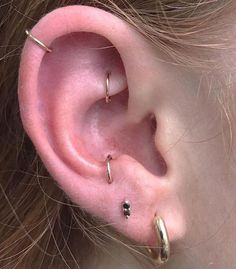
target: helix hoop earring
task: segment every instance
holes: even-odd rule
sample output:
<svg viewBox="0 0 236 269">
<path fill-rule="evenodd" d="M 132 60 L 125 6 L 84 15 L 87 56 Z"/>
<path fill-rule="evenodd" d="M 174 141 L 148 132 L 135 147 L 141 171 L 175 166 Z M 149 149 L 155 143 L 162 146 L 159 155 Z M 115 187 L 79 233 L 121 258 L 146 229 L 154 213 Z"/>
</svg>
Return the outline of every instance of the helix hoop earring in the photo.
<svg viewBox="0 0 236 269">
<path fill-rule="evenodd" d="M 108 72 L 107 75 L 105 91 L 105 99 L 106 103 L 110 103 L 111 102 L 111 98 L 109 94 L 110 86 L 110 72 Z"/>
<path fill-rule="evenodd" d="M 112 156 L 110 155 L 108 155 L 106 159 L 107 170 L 108 182 L 110 185 L 113 181 L 113 177 L 112 179 L 111 171 L 110 160 L 112 160 Z"/>
<path fill-rule="evenodd" d="M 167 262 L 168 262 L 170 255 L 170 245 L 169 238 L 166 226 L 164 221 L 160 216 L 156 216 L 155 214 L 154 221 L 154 225 L 158 241 L 159 247 L 156 249 L 151 248 L 147 248 L 147 250 L 149 254 L 158 265 L 161 265 Z"/>
<path fill-rule="evenodd" d="M 41 41 L 32 35 L 30 31 L 29 30 L 25 30 L 26 35 L 35 43 L 47 52 L 49 53 L 52 52 L 52 49 L 47 46 Z"/>
</svg>

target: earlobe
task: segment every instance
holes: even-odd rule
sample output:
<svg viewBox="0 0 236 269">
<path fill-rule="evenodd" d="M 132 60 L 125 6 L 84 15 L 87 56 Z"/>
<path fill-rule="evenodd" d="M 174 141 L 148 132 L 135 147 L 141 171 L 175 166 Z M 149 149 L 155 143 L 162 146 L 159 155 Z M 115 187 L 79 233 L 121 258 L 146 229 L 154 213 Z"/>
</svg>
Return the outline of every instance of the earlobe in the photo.
<svg viewBox="0 0 236 269">
<path fill-rule="evenodd" d="M 31 38 L 27 40 L 22 55 L 19 82 L 19 98 L 21 115 L 24 127 L 35 145 L 38 152 L 48 170 L 71 199 L 93 215 L 110 223 L 114 223 L 115 228 L 130 238 L 144 244 L 155 245 L 156 240 L 152 222 L 157 211 L 165 219 L 170 238 L 173 241 L 183 235 L 185 228 L 182 208 L 169 180 L 165 178 L 167 166 L 165 159 L 155 146 L 153 136 L 156 132 L 151 127 L 151 120 L 149 115 L 153 108 L 150 104 L 148 91 L 155 88 L 155 77 L 151 82 L 147 68 L 153 67 L 151 60 L 153 51 L 145 39 L 127 24 L 113 15 L 99 9 L 79 6 L 71 6 L 56 10 L 45 17 L 32 29 L 31 35 L 53 51 L 48 53 Z M 111 153 L 110 166 L 112 181 L 107 180 L 107 155 Z M 110 102 L 106 98 L 109 94 Z M 125 219 L 129 213 L 129 220 Z"/>
</svg>

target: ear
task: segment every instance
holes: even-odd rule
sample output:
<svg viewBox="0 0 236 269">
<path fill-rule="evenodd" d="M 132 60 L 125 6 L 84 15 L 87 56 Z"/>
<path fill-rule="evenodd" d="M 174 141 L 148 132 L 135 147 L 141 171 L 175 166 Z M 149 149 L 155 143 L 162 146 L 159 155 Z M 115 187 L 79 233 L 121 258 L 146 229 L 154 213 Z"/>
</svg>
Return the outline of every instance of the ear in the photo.
<svg viewBox="0 0 236 269">
<path fill-rule="evenodd" d="M 184 235 L 185 227 L 183 211 L 175 190 L 174 175 L 170 173 L 168 159 L 165 155 L 165 145 L 159 142 L 153 122 L 155 108 L 161 100 L 153 99 L 153 92 L 158 90 L 158 78 L 157 71 L 161 67 L 155 56 L 157 52 L 145 39 L 129 25 L 112 14 L 95 8 L 83 6 L 70 6 L 55 10 L 40 20 L 30 33 L 54 50 L 49 54 L 29 39 L 26 41 L 22 54 L 19 79 L 19 96 L 20 110 L 24 128 L 32 140 L 43 162 L 53 177 L 72 200 L 90 213 L 106 222 L 113 224 L 116 229 L 131 239 L 144 244 L 156 245 L 156 238 L 152 222 L 156 212 L 165 220 L 171 241 L 176 240 Z M 108 185 L 105 160 L 108 154 L 112 154 L 111 168 L 113 183 Z M 123 216 L 122 205 L 127 198 L 131 204 L 131 215 L 128 220 Z M 110 90 L 111 101 L 108 105 L 105 101 L 105 88 L 108 71 L 110 75 Z"/>
</svg>

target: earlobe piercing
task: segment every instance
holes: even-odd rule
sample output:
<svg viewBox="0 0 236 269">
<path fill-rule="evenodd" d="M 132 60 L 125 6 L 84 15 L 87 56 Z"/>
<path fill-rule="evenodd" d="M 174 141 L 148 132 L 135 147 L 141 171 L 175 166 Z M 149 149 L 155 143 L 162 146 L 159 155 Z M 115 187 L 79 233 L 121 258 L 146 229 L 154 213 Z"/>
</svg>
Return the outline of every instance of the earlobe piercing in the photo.
<svg viewBox="0 0 236 269">
<path fill-rule="evenodd" d="M 124 215 L 126 218 L 127 219 L 130 217 L 131 213 L 131 206 L 129 201 L 128 200 L 124 200 L 126 201 L 123 203 L 123 211 Z"/>
<path fill-rule="evenodd" d="M 111 173 L 110 160 L 112 160 L 112 156 L 109 154 L 106 159 L 107 170 L 108 182 L 110 185 L 113 181 L 113 179 Z"/>
<path fill-rule="evenodd" d="M 105 94 L 106 94 L 105 99 L 106 103 L 110 103 L 111 102 L 111 98 L 109 94 L 110 84 L 110 72 L 108 72 L 107 75 L 106 83 L 106 87 Z"/>
<path fill-rule="evenodd" d="M 155 261 L 156 263 L 160 265 L 165 263 L 168 262 L 170 255 L 170 245 L 169 238 L 166 226 L 164 220 L 159 216 L 155 216 L 154 221 L 154 225 L 158 241 L 159 247 L 156 249 L 147 248 L 148 252 Z"/>
<path fill-rule="evenodd" d="M 42 42 L 31 34 L 29 30 L 26 30 L 25 32 L 28 37 L 35 43 L 47 52 L 49 53 L 52 52 L 52 49 L 47 46 Z"/>
</svg>

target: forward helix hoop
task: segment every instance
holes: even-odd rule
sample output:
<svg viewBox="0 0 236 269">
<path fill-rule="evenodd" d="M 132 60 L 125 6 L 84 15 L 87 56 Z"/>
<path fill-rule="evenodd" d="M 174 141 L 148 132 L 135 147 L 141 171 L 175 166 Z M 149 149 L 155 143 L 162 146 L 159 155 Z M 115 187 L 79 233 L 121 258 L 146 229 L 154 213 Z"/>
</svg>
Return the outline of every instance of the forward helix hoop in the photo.
<svg viewBox="0 0 236 269">
<path fill-rule="evenodd" d="M 29 30 L 25 30 L 26 35 L 36 44 L 46 51 L 47 52 L 49 53 L 52 52 L 52 49 L 47 46 L 41 41 L 34 36 L 33 36 Z"/>
</svg>

